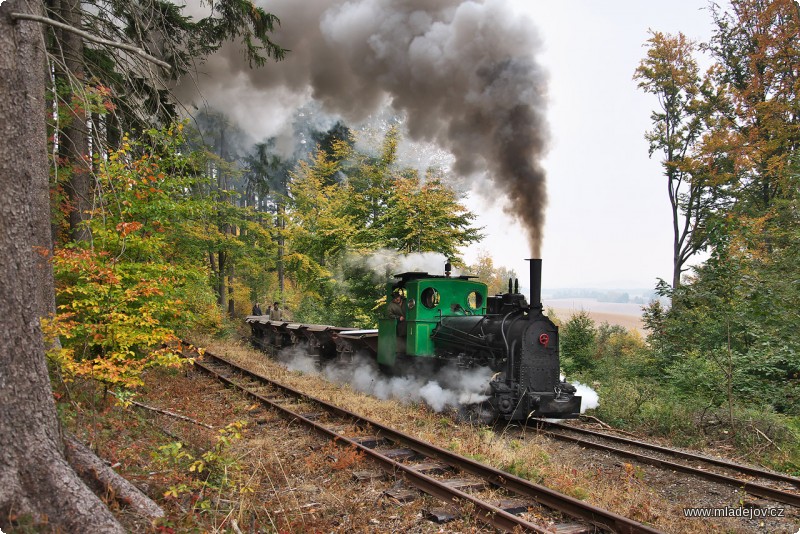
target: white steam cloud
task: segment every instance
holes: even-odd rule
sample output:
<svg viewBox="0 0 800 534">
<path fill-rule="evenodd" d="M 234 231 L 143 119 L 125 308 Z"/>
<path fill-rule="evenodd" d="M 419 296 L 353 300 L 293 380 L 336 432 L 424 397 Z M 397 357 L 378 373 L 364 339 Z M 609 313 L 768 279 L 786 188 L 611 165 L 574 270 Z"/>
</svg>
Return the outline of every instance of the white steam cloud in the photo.
<svg viewBox="0 0 800 534">
<path fill-rule="evenodd" d="M 394 399 L 406 403 L 423 402 L 436 412 L 482 402 L 489 399 L 484 393 L 493 373 L 488 367 L 481 367 L 468 370 L 449 365 L 432 375 L 421 372 L 411 372 L 401 377 L 390 377 L 381 373 L 375 361 L 369 358 L 356 356 L 353 362 L 345 365 L 333 362 L 323 368 L 320 373 L 317 360 L 300 346 L 290 346 L 279 351 L 277 358 L 287 369 L 314 375 L 320 374 L 331 381 L 341 384 L 349 384 L 354 390 L 374 396 L 381 399 Z M 588 385 L 576 381 L 572 383 L 581 399 L 580 413 L 585 413 L 587 409 L 596 409 L 599 405 L 599 394 Z"/>
<path fill-rule="evenodd" d="M 596 409 L 599 405 L 599 396 L 597 392 L 590 387 L 579 382 L 572 382 L 572 385 L 575 386 L 577 390 L 576 394 L 581 396 L 581 404 L 580 413 L 584 413 L 588 409 Z"/>
<path fill-rule="evenodd" d="M 487 198 L 507 197 L 507 211 L 525 226 L 532 254 L 538 257 L 546 202 L 545 175 L 540 162 L 546 150 L 548 131 L 545 119 L 546 78 L 535 57 L 540 45 L 532 21 L 512 11 L 508 0 L 340 0 L 318 1 L 277 0 L 258 2 L 268 11 L 278 16 L 282 24 L 271 38 L 289 51 L 285 60 L 252 71 L 237 45 L 229 44 L 209 59 L 196 83 L 187 81 L 177 90 L 183 104 L 207 105 L 223 111 L 256 139 L 277 136 L 298 109 L 312 100 L 318 103 L 324 112 L 356 123 L 388 106 L 403 117 L 412 140 L 432 143 L 453 155 L 453 169 L 459 176 L 479 178 L 474 187 Z M 189 10 L 196 10 L 199 0 L 192 0 Z"/>
<path fill-rule="evenodd" d="M 576 381 L 571 383 L 577 390 L 576 395 L 581 396 L 581 402 L 580 413 L 583 414 L 588 409 L 596 409 L 599 405 L 599 394 L 589 386 Z M 565 381 L 565 375 L 560 373 L 560 380 Z"/>
<path fill-rule="evenodd" d="M 276 356 L 277 360 L 283 364 L 289 371 L 298 371 L 307 374 L 319 374 L 317 364 L 317 360 L 311 355 L 301 346 L 297 345 L 293 345 L 280 350 Z"/>
<path fill-rule="evenodd" d="M 443 275 L 447 257 L 440 253 L 430 252 L 405 254 L 389 249 L 381 249 L 368 254 L 362 254 L 349 258 L 350 262 L 361 264 L 373 272 L 376 281 L 390 280 L 393 275 L 408 272 L 426 272 L 433 275 Z M 460 270 L 453 268 L 451 276 L 459 276 Z"/>
<path fill-rule="evenodd" d="M 466 370 L 451 366 L 442 369 L 431 375 L 420 372 L 412 372 L 402 377 L 390 377 L 382 374 L 374 360 L 364 357 L 356 357 L 352 363 L 344 364 L 331 363 L 323 368 L 322 375 L 330 381 L 342 384 L 349 384 L 354 390 L 371 395 L 380 399 L 393 399 L 404 403 L 423 402 L 437 412 L 485 401 L 489 398 L 483 393 L 493 375 L 489 368 L 478 368 Z M 289 370 L 298 371 L 308 374 L 319 374 L 317 361 L 300 347 L 287 347 L 279 352 L 277 357 Z"/>
<path fill-rule="evenodd" d="M 487 368 L 478 368 L 466 370 L 455 367 L 445 367 L 431 376 L 423 373 L 412 373 L 399 377 L 387 377 L 380 372 L 374 361 L 366 358 L 361 358 L 347 366 L 327 365 L 323 374 L 330 380 L 341 383 L 347 383 L 355 390 L 372 395 L 381 399 L 394 399 L 404 403 L 423 402 L 437 412 L 465 405 L 482 402 L 488 399 L 484 392 L 493 373 Z"/>
</svg>

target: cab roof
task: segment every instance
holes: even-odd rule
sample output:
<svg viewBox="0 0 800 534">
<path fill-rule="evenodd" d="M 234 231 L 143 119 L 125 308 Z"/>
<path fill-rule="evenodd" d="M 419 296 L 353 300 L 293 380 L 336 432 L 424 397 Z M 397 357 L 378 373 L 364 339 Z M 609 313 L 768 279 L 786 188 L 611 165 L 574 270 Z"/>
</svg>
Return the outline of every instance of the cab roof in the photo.
<svg viewBox="0 0 800 534">
<path fill-rule="evenodd" d="M 404 283 L 412 280 L 421 279 L 438 279 L 461 280 L 477 279 L 477 276 L 467 275 L 454 276 L 432 275 L 426 272 L 405 272 L 407 273 L 395 274 L 394 277 L 399 279 Z"/>
</svg>

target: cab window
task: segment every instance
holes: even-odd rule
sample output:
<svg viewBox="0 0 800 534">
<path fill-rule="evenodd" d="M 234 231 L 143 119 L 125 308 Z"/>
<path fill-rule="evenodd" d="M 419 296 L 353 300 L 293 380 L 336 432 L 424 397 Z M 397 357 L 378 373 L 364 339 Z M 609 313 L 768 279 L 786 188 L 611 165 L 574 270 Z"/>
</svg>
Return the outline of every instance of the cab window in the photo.
<svg viewBox="0 0 800 534">
<path fill-rule="evenodd" d="M 426 308 L 431 309 L 435 308 L 439 305 L 440 301 L 440 294 L 435 288 L 429 287 L 424 289 L 420 297 L 421 302 Z"/>
<path fill-rule="evenodd" d="M 476 310 L 482 308 L 483 304 L 483 296 L 480 292 L 476 291 L 471 291 L 467 296 L 467 306 L 472 310 Z"/>
</svg>

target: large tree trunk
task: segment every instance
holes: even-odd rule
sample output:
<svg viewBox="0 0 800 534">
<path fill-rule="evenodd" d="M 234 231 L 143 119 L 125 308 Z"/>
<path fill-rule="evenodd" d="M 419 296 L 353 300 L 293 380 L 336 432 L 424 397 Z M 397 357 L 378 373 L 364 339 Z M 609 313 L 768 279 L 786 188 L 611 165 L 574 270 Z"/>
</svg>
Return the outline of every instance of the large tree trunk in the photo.
<svg viewBox="0 0 800 534">
<path fill-rule="evenodd" d="M 58 70 L 57 75 L 65 78 L 65 82 L 71 89 L 66 98 L 66 104 L 70 110 L 60 141 L 60 150 L 66 162 L 70 175 L 66 188 L 70 202 L 69 223 L 72 238 L 77 241 L 89 241 L 90 232 L 83 222 L 91 217 L 88 213 L 92 208 L 92 183 L 89 148 L 89 133 L 87 127 L 87 107 L 81 98 L 85 81 L 82 36 L 63 30 L 57 47 L 63 51 L 63 62 L 66 72 Z M 80 0 L 61 0 L 61 15 L 64 22 L 76 28 L 81 28 L 82 13 Z"/>
<path fill-rule="evenodd" d="M 49 204 L 45 202 L 48 180 L 46 150 L 44 41 L 39 23 L 12 20 L 8 13 L 40 11 L 41 4 L 24 0 L 8 0 L 0 6 L 0 166 L 0 249 L 4 252 L 0 266 L 0 527 L 8 530 L 14 517 L 29 515 L 38 521 L 65 532 L 124 532 L 109 510 L 81 481 L 65 460 L 44 354 L 44 347 L 39 320 L 37 265 L 42 266 L 36 240 L 41 238 L 42 219 L 49 220 Z M 47 269 L 43 276 L 53 273 Z"/>
</svg>

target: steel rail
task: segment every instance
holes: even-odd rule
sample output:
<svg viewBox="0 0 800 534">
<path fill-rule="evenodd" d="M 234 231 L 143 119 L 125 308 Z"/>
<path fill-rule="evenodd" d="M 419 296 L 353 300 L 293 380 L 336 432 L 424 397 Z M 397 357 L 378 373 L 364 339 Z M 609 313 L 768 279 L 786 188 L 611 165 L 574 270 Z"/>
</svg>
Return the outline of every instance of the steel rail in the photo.
<svg viewBox="0 0 800 534">
<path fill-rule="evenodd" d="M 786 474 L 772 472 L 728 461 L 691 453 L 616 435 L 603 433 L 599 431 L 577 427 L 555 422 L 548 422 L 547 427 L 554 427 L 587 435 L 599 437 L 620 443 L 633 445 L 676 457 L 694 461 L 700 461 L 754 476 L 780 482 L 791 484 L 800 489 L 800 479 Z"/>
<path fill-rule="evenodd" d="M 800 507 L 800 495 L 757 484 L 726 475 L 704 470 L 635 452 L 606 445 L 578 437 L 570 436 L 546 429 L 546 434 L 562 440 L 572 442 L 587 447 L 610 452 L 616 455 L 631 458 L 650 465 L 668 468 L 672 470 L 694 475 L 712 481 L 739 488 L 753 495 Z"/>
<path fill-rule="evenodd" d="M 274 387 L 291 395 L 306 399 L 339 416 L 348 418 L 358 425 L 376 428 L 380 436 L 415 450 L 420 453 L 483 479 L 495 485 L 531 499 L 547 507 L 615 532 L 656 534 L 662 531 L 609 511 L 588 504 L 516 476 L 479 463 L 385 426 L 377 421 L 353 413 L 242 368 L 222 357 L 205 352 L 205 358 L 211 358 L 235 369 L 238 373 Z M 249 395 L 300 421 L 327 436 L 351 444 L 393 470 L 402 472 L 408 481 L 420 489 L 445 501 L 463 500 L 473 503 L 483 518 L 494 527 L 509 530 L 520 527 L 536 532 L 544 532 L 540 527 L 453 488 L 448 487 L 436 480 L 382 455 L 375 451 L 303 416 L 295 413 L 237 384 L 227 377 L 196 360 L 194 364 L 211 373 L 224 382 L 243 390 Z"/>
</svg>

